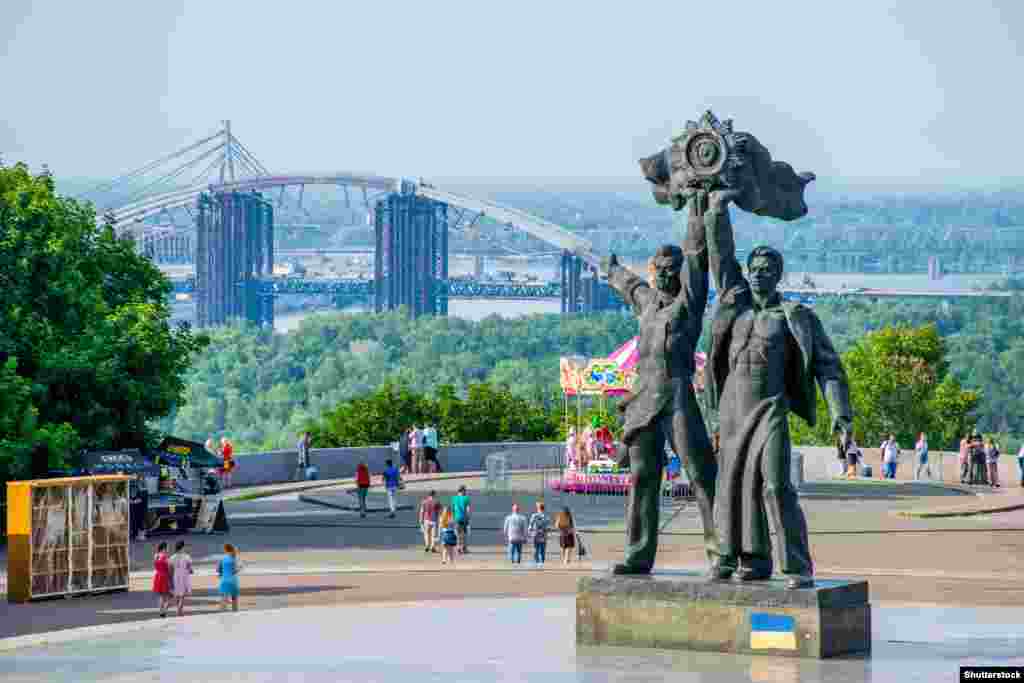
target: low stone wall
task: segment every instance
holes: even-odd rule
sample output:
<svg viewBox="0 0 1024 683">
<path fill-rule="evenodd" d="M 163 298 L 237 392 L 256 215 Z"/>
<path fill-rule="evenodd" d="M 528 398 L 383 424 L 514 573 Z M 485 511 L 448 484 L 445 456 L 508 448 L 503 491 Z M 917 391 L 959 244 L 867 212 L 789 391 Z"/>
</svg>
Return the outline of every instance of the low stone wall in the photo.
<svg viewBox="0 0 1024 683">
<path fill-rule="evenodd" d="M 535 469 L 543 467 L 557 467 L 560 463 L 562 445 L 558 443 L 535 442 L 531 443 L 491 443 L 457 444 L 440 447 L 438 457 L 442 469 L 447 472 L 477 471 L 485 469 L 486 456 L 498 452 L 507 454 L 507 464 L 510 469 Z M 383 471 L 387 459 L 399 460 L 397 452 L 386 446 L 371 447 L 311 449 L 311 461 L 319 470 L 319 478 L 326 479 L 353 477 L 359 461 L 365 459 L 372 473 Z M 246 486 L 286 482 L 296 479 L 297 450 L 292 449 L 267 452 L 242 454 L 237 459 L 238 465 L 233 476 L 233 485 Z"/>
<path fill-rule="evenodd" d="M 443 470 L 447 472 L 485 471 L 485 456 L 496 453 L 506 454 L 508 468 L 512 470 L 535 469 L 560 466 L 563 454 L 563 444 L 559 442 L 457 444 L 440 447 L 438 456 Z M 319 469 L 320 479 L 330 479 L 352 477 L 360 460 L 364 458 L 373 474 L 382 471 L 388 458 L 398 461 L 398 454 L 386 445 L 373 447 L 312 449 L 311 460 Z M 245 486 L 285 482 L 295 479 L 297 451 L 293 449 L 240 455 L 233 481 L 235 485 Z M 804 481 L 829 480 L 839 472 L 835 448 L 795 446 L 793 451 L 802 455 Z M 932 480 L 958 481 L 957 453 L 931 452 Z M 898 479 L 913 479 L 917 458 L 912 451 L 904 451 L 898 471 Z M 872 466 L 874 476 L 879 477 L 879 449 L 864 449 L 866 462 Z M 1009 457 L 1003 457 L 1000 468 L 1001 475 L 1007 479 L 1016 476 L 1016 468 Z"/>
</svg>

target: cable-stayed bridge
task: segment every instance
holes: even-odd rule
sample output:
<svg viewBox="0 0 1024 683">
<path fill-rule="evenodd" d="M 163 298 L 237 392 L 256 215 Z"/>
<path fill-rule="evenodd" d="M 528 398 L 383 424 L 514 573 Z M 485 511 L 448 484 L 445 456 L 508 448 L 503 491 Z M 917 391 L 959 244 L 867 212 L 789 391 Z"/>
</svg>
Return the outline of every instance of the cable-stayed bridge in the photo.
<svg viewBox="0 0 1024 683">
<path fill-rule="evenodd" d="M 227 120 L 219 130 L 82 194 L 80 198 L 95 201 L 102 220 L 111 222 L 118 234 L 133 236 L 143 253 L 195 263 L 195 276 L 187 287 L 195 300 L 198 326 L 215 325 L 237 316 L 260 322 L 272 321 L 273 296 L 298 292 L 361 293 L 372 297 L 376 311 L 406 306 L 412 315 L 446 314 L 448 297 L 523 298 L 541 294 L 561 298 L 564 314 L 614 308 L 622 303 L 596 275 L 598 259 L 588 241 L 551 222 L 516 209 L 439 188 L 422 181 L 350 171 L 281 173 L 270 171 L 233 133 Z M 360 203 L 374 229 L 374 277 L 365 283 L 333 283 L 311 279 L 281 282 L 272 277 L 275 260 L 275 212 L 287 208 L 309 214 L 302 201 L 307 186 L 331 186 L 343 190 L 347 209 Z M 561 254 L 560 282 L 537 286 L 450 280 L 448 272 L 449 233 L 467 232 L 483 217 L 534 238 Z"/>
</svg>

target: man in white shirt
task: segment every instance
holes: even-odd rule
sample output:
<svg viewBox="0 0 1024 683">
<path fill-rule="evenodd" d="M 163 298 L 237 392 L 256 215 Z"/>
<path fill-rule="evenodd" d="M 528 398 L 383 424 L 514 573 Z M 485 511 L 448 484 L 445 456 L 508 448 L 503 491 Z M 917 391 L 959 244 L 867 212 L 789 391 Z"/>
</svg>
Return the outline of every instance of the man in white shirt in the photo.
<svg viewBox="0 0 1024 683">
<path fill-rule="evenodd" d="M 514 564 L 520 564 L 522 555 L 522 546 L 526 539 L 528 527 L 528 523 L 526 517 L 520 513 L 518 504 L 513 504 L 511 513 L 504 519 L 503 530 L 508 546 L 509 559 Z"/>
<path fill-rule="evenodd" d="M 883 458 L 884 477 L 890 479 L 895 479 L 897 469 L 900 450 L 894 434 L 890 434 L 888 439 L 881 446 Z"/>
</svg>

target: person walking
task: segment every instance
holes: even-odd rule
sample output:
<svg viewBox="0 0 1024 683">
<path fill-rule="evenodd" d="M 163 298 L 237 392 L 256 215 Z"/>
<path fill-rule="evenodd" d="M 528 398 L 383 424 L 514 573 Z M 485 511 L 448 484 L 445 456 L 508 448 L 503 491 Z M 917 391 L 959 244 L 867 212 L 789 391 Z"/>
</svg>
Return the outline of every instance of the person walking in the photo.
<svg viewBox="0 0 1024 683">
<path fill-rule="evenodd" d="M 1024 488 L 1024 444 L 1022 444 L 1017 454 L 1017 462 L 1019 470 L 1020 480 L 1020 486 Z"/>
<path fill-rule="evenodd" d="M 222 470 L 223 488 L 227 489 L 232 486 L 232 480 L 233 472 L 236 466 L 235 460 L 233 456 L 233 444 L 225 437 L 221 437 L 221 454 L 223 461 Z"/>
<path fill-rule="evenodd" d="M 356 489 L 358 500 L 360 515 L 361 518 L 365 518 L 367 514 L 366 502 L 368 493 L 371 483 L 369 468 L 364 458 L 357 466 L 356 471 Z"/>
<path fill-rule="evenodd" d="M 926 472 L 928 480 L 932 479 L 932 474 L 929 462 L 929 451 L 926 433 L 920 433 L 919 438 L 915 445 L 915 450 L 917 457 L 917 465 L 915 475 L 915 480 L 920 480 L 922 471 Z"/>
<path fill-rule="evenodd" d="M 423 536 L 424 544 L 424 551 L 428 553 L 436 550 L 436 543 L 435 532 L 437 528 L 436 507 L 436 491 L 431 490 L 427 498 L 422 501 L 419 508 L 419 521 Z"/>
<path fill-rule="evenodd" d="M 452 509 L 458 541 L 458 553 L 463 554 L 468 553 L 468 538 L 471 514 L 471 501 L 465 485 L 460 485 L 457 494 L 452 500 Z"/>
<path fill-rule="evenodd" d="M 968 484 L 970 477 L 970 463 L 969 459 L 970 449 L 970 442 L 969 435 L 965 435 L 961 440 L 959 446 L 959 451 L 958 460 L 960 468 L 960 484 Z"/>
<path fill-rule="evenodd" d="M 159 598 L 160 618 L 166 617 L 167 609 L 171 603 L 172 589 L 171 567 L 167 552 L 168 546 L 166 542 L 160 542 L 154 557 L 154 568 L 153 591 Z"/>
<path fill-rule="evenodd" d="M 530 517 L 528 528 L 528 534 L 534 545 L 534 560 L 535 566 L 540 567 L 544 565 L 546 558 L 547 535 L 551 524 L 551 520 L 545 512 L 545 503 L 539 500 L 536 504 L 536 511 Z"/>
<path fill-rule="evenodd" d="M 573 516 L 568 506 L 564 506 L 562 510 L 556 517 L 554 524 L 555 529 L 559 532 L 559 541 L 562 563 L 568 565 L 571 561 L 575 547 L 575 539 L 576 533 Z"/>
<path fill-rule="evenodd" d="M 442 564 L 455 564 L 456 549 L 457 543 L 457 534 L 455 528 L 454 516 L 451 508 L 446 506 L 442 510 L 439 522 L 441 529 L 442 557 Z"/>
<path fill-rule="evenodd" d="M 225 555 L 217 565 L 217 573 L 219 577 L 219 591 L 221 598 L 221 610 L 227 610 L 230 601 L 232 611 L 238 612 L 239 587 L 238 575 L 241 570 L 241 565 L 236 547 L 232 544 L 227 543 L 223 546 Z"/>
<path fill-rule="evenodd" d="M 192 593 L 192 580 L 193 568 L 191 556 L 187 553 L 185 540 L 178 540 L 175 546 L 175 552 L 170 559 L 172 571 L 173 594 L 177 604 L 177 616 L 183 616 L 186 597 Z"/>
<path fill-rule="evenodd" d="M 884 473 L 884 478 L 891 479 L 895 479 L 898 465 L 898 461 L 900 450 L 894 434 L 890 434 L 888 439 L 883 442 L 881 446 L 882 456 L 882 461 Z"/>
<path fill-rule="evenodd" d="M 504 518 L 503 531 L 507 545 L 509 561 L 514 564 L 520 564 L 522 555 L 522 547 L 527 537 L 528 524 L 525 516 L 520 514 L 518 504 L 513 503 L 511 513 Z"/>
<path fill-rule="evenodd" d="M 387 459 L 385 463 L 386 467 L 381 475 L 386 489 L 390 511 L 389 518 L 396 518 L 397 503 L 396 496 L 400 483 L 400 474 L 398 468 L 395 467 L 391 459 Z"/>
<path fill-rule="evenodd" d="M 991 439 L 986 439 L 984 450 L 987 468 L 989 485 L 993 488 L 999 488 L 1000 486 L 998 471 L 998 460 L 1000 455 L 1000 451 L 997 444 Z"/>
</svg>

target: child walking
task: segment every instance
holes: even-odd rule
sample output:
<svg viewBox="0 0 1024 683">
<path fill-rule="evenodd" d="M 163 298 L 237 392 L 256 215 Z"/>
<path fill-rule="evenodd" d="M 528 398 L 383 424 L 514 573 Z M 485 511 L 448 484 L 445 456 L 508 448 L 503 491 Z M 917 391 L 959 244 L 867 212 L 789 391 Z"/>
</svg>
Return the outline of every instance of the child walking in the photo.
<svg viewBox="0 0 1024 683">
<path fill-rule="evenodd" d="M 153 592 L 157 594 L 159 598 L 159 602 L 160 618 L 166 617 L 167 610 L 171 602 L 172 585 L 171 578 L 171 568 L 168 557 L 167 550 L 167 542 L 160 542 L 157 548 L 157 551 L 154 557 L 154 567 Z"/>
<path fill-rule="evenodd" d="M 237 549 L 234 545 L 227 542 L 224 546 L 225 557 L 221 559 L 217 567 L 217 573 L 220 578 L 219 589 L 222 600 L 222 610 L 226 610 L 230 601 L 232 611 L 238 612 L 239 585 L 238 577 L 241 567 Z"/>
<path fill-rule="evenodd" d="M 446 564 L 450 563 L 454 565 L 456 553 L 455 549 L 458 541 L 458 537 L 455 530 L 453 515 L 450 507 L 445 506 L 441 515 L 442 564 Z"/>
<path fill-rule="evenodd" d="M 175 553 L 170 559 L 170 563 L 173 570 L 173 594 L 177 603 L 177 616 L 183 616 L 186 597 L 192 592 L 192 576 L 193 570 L 192 559 L 185 549 L 185 543 L 182 539 L 175 544 Z"/>
</svg>

